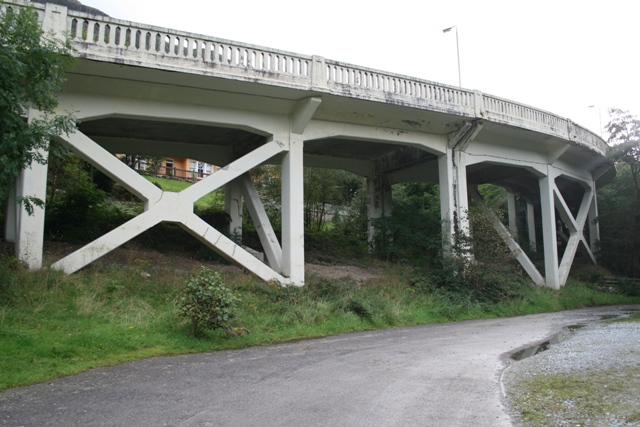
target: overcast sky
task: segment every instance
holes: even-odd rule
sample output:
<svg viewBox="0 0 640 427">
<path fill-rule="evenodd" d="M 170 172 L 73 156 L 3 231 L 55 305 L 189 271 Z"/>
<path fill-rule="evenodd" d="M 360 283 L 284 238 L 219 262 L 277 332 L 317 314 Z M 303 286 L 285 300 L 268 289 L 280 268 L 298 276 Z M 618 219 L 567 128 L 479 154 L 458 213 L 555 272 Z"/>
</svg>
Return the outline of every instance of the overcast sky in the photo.
<svg viewBox="0 0 640 427">
<path fill-rule="evenodd" d="M 607 107 L 618 107 L 640 115 L 640 84 L 639 80 L 640 4 L 632 0 L 538 0 L 534 2 L 511 0 L 439 0 L 435 1 L 397 0 L 387 2 L 342 0 L 305 1 L 283 0 L 210 1 L 204 0 L 82 0 L 84 4 L 95 7 L 115 18 L 170 28 L 340 61 L 458 86 L 458 72 L 455 31 L 443 33 L 443 29 L 454 26 L 458 29 L 462 86 L 537 107 L 570 119 L 599 133 L 601 111 L 602 125 L 607 124 Z"/>
</svg>

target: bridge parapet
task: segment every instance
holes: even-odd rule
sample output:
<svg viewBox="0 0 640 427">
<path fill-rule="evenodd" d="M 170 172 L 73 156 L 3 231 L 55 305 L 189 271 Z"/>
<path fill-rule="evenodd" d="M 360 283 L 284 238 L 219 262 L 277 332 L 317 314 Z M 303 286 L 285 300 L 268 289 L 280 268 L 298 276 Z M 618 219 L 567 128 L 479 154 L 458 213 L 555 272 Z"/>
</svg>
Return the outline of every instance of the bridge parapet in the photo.
<svg viewBox="0 0 640 427">
<path fill-rule="evenodd" d="M 474 120 L 481 119 L 541 132 L 586 146 L 602 155 L 606 155 L 609 147 L 601 137 L 567 119 L 539 109 L 509 100 L 471 90 L 326 59 L 321 57 L 304 55 L 144 24 L 60 8 L 66 13 L 66 28 L 58 29 L 68 35 L 79 57 L 96 60 L 209 75 L 238 80 L 258 81 L 264 84 L 291 87 L 387 103 L 403 105 L 457 115 Z M 33 6 L 38 13 L 41 23 L 45 18 L 45 5 L 17 0 L 3 0 L 0 8 Z"/>
<path fill-rule="evenodd" d="M 246 76 L 259 77 L 289 83 L 297 83 L 307 86 L 311 71 L 312 57 L 294 54 L 273 49 L 266 49 L 251 45 L 174 30 L 73 11 L 69 11 L 67 19 L 67 31 L 80 56 L 92 59 L 119 58 L 145 63 L 152 63 L 155 67 L 182 68 L 194 72 L 212 72 L 233 73 Z"/>
</svg>

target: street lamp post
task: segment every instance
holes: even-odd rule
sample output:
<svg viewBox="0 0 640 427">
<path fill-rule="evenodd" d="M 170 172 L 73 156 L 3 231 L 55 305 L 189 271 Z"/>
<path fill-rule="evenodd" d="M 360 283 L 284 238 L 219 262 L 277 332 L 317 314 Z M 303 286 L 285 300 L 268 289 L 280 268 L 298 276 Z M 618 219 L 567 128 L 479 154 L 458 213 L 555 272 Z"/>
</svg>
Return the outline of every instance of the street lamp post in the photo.
<svg viewBox="0 0 640 427">
<path fill-rule="evenodd" d="M 443 33 L 447 33 L 453 29 L 455 29 L 456 39 L 457 57 L 458 71 L 459 83 L 459 87 L 461 87 L 461 81 L 460 60 L 459 46 L 458 37 L 458 33 L 457 26 L 453 26 L 447 28 L 443 30 Z"/>
<path fill-rule="evenodd" d="M 597 105 L 589 105 L 588 108 L 598 108 L 599 118 L 599 127 L 600 135 L 602 138 L 603 130 L 602 125 L 602 121 L 601 108 Z"/>
</svg>

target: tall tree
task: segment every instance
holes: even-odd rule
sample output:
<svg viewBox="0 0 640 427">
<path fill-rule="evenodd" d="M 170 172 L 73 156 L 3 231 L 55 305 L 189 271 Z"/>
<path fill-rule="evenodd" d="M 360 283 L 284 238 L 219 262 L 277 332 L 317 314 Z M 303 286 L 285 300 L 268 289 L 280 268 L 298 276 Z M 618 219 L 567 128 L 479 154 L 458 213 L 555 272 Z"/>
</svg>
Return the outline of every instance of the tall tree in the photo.
<svg viewBox="0 0 640 427">
<path fill-rule="evenodd" d="M 628 166 L 633 185 L 634 213 L 634 223 L 633 230 L 628 230 L 633 236 L 631 274 L 635 277 L 640 276 L 640 119 L 626 111 L 612 107 L 609 111 L 610 120 L 606 127 L 609 136 L 609 143 L 613 146 L 610 155 L 611 159 L 617 163 L 623 163 Z"/>
<path fill-rule="evenodd" d="M 614 273 L 627 276 L 632 275 L 633 257 L 635 241 L 634 235 L 636 210 L 635 197 L 631 196 L 634 191 L 634 187 L 629 166 L 623 163 L 616 164 L 617 172 L 613 182 L 598 190 L 598 221 L 600 229 L 599 254 L 600 262 Z"/>
<path fill-rule="evenodd" d="M 53 34 L 44 34 L 38 23 L 37 15 L 32 8 L 21 8 L 17 11 L 8 6 L 0 16 L 0 207 L 5 205 L 11 187 L 19 176 L 22 169 L 28 168 L 33 162 L 46 163 L 46 157 L 41 153 L 48 149 L 49 142 L 54 136 L 70 132 L 75 126 L 73 116 L 69 113 L 60 115 L 55 113 L 58 106 L 57 94 L 64 79 L 64 74 L 73 66 L 74 60 L 69 42 L 54 38 Z M 34 197 L 26 196 L 21 200 L 30 213 L 33 209 L 33 204 L 42 206 L 45 202 Z M 37 118 L 27 119 L 29 109 L 39 110 L 41 114 Z"/>
</svg>

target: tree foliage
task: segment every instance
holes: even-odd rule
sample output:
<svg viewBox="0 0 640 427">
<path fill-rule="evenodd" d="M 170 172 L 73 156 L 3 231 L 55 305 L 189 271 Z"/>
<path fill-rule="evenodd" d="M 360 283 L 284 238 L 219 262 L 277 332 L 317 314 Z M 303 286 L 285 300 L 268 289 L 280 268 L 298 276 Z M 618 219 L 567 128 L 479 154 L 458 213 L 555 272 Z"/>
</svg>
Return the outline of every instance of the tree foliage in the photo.
<svg viewBox="0 0 640 427">
<path fill-rule="evenodd" d="M 606 129 L 610 136 L 609 143 L 613 146 L 611 151 L 610 156 L 615 162 L 622 162 L 628 165 L 633 183 L 635 200 L 638 207 L 640 207 L 640 185 L 639 181 L 640 169 L 640 119 L 626 111 L 619 109 L 613 108 L 609 110 L 611 121 L 606 125 Z"/>
<path fill-rule="evenodd" d="M 600 229 L 599 254 L 600 260 L 603 266 L 618 274 L 627 275 L 632 275 L 634 244 L 635 238 L 634 233 L 629 231 L 634 230 L 636 212 L 634 198 L 628 196 L 633 193 L 633 183 L 629 166 L 623 164 L 618 166 L 617 174 L 613 182 L 598 191 L 598 221 Z"/>
<path fill-rule="evenodd" d="M 162 156 L 155 156 L 144 154 L 124 154 L 120 159 L 132 169 L 140 171 L 150 171 L 153 173 L 159 172 L 163 161 L 166 158 Z"/>
<path fill-rule="evenodd" d="M 361 191 L 365 181 L 346 171 L 325 169 L 307 167 L 304 171 L 304 211 L 305 227 L 310 230 L 315 231 L 321 231 L 328 216 L 329 215 L 340 215 L 338 206 L 349 206 L 354 200 L 359 191 Z"/>
<path fill-rule="evenodd" d="M 37 15 L 32 8 L 21 8 L 18 12 L 8 7 L 0 18 L 0 203 L 5 204 L 9 190 L 20 174 L 21 170 L 27 168 L 34 162 L 45 164 L 46 156 L 42 153 L 48 149 L 49 142 L 54 136 L 70 132 L 74 127 L 74 118 L 70 113 L 56 114 L 58 103 L 56 96 L 64 79 L 64 75 L 73 65 L 74 61 L 69 43 L 55 38 L 52 34 L 45 35 L 38 23 Z M 33 197 L 25 196 L 23 200 L 27 209 L 32 212 L 32 203 L 43 206 L 43 201 Z M 28 117 L 30 109 L 40 112 Z"/>
<path fill-rule="evenodd" d="M 420 183 L 406 183 L 393 186 L 393 209 L 391 215 L 380 217 L 375 220 L 376 233 L 374 237 L 374 249 L 377 254 L 389 260 L 432 261 L 440 255 L 442 238 L 438 186 Z"/>
<path fill-rule="evenodd" d="M 640 278 L 640 119 L 626 111 L 615 108 L 609 109 L 610 121 L 606 126 L 611 146 L 610 158 L 615 162 L 618 173 L 614 182 L 600 191 L 600 211 L 599 220 L 601 228 L 601 258 L 604 265 L 618 273 Z"/>
</svg>

